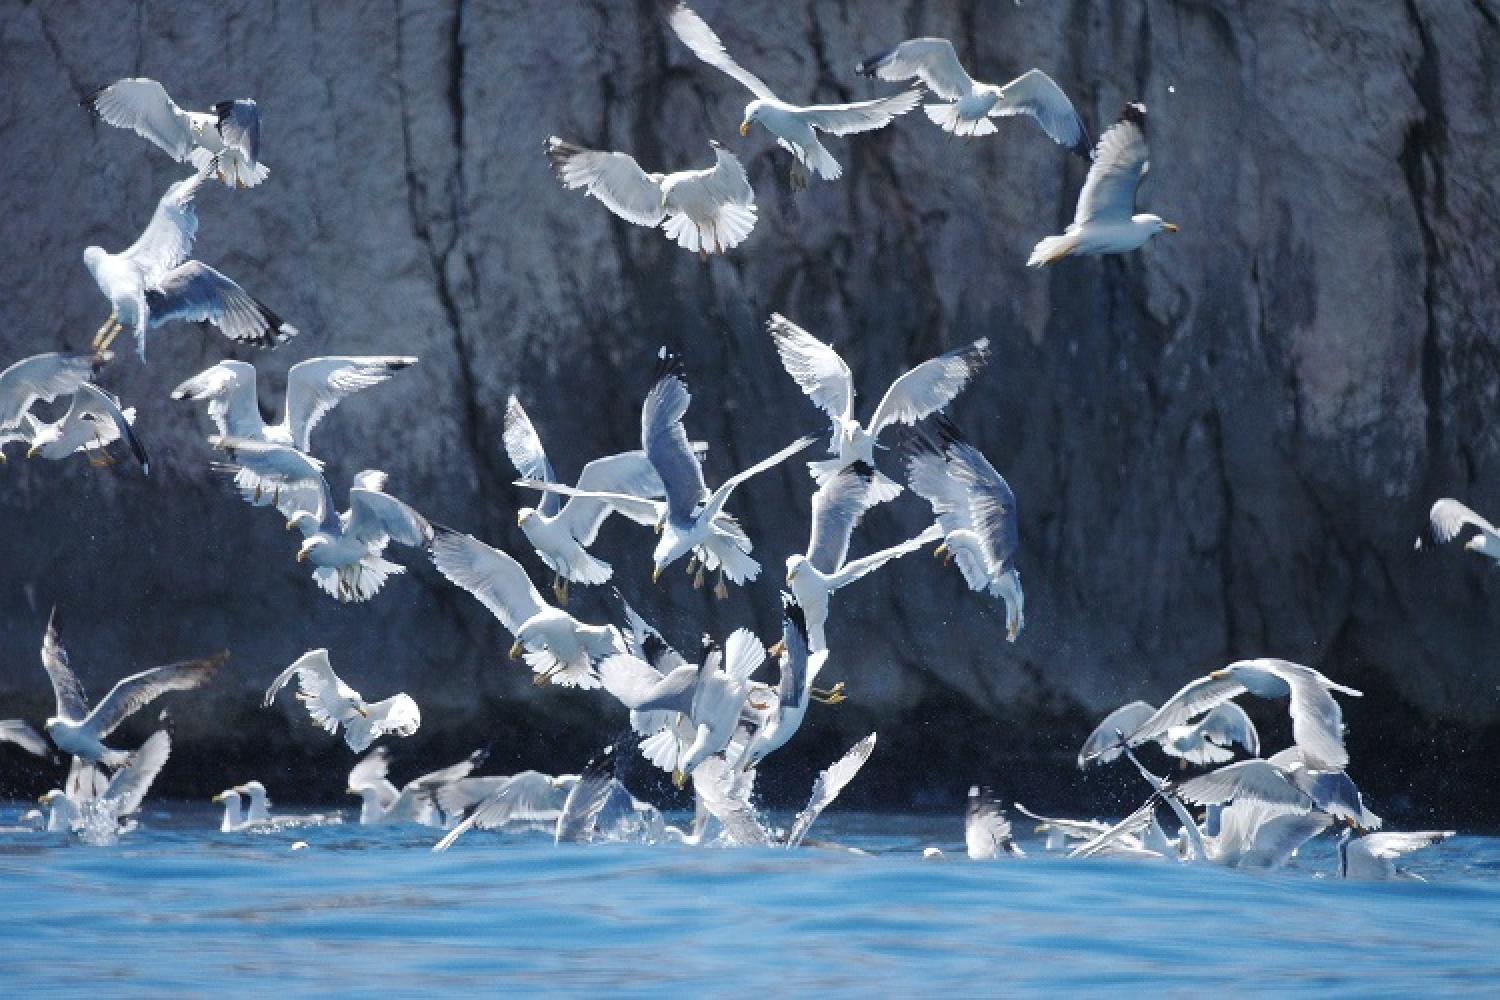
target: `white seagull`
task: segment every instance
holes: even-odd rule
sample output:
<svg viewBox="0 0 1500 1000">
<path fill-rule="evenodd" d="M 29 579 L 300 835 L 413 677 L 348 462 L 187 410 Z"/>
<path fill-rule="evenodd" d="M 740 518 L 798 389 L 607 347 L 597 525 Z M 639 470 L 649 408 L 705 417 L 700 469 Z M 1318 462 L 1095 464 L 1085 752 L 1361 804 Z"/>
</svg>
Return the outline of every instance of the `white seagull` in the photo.
<svg viewBox="0 0 1500 1000">
<path fill-rule="evenodd" d="M 1440 545 L 1454 541 L 1471 528 L 1475 531 L 1464 544 L 1465 549 L 1487 557 L 1496 562 L 1500 562 L 1500 534 L 1492 524 L 1460 501 L 1450 498 L 1442 498 L 1434 503 L 1429 514 L 1429 534 L 1432 541 Z M 1419 536 L 1415 548 L 1423 547 L 1423 541 Z"/>
<path fill-rule="evenodd" d="M 567 189 L 583 189 L 621 218 L 638 225 L 663 228 L 668 238 L 703 258 L 735 248 L 748 237 L 757 222 L 754 195 L 742 165 L 735 156 L 711 140 L 716 160 L 714 167 L 663 174 L 645 172 L 633 157 L 623 152 L 604 152 L 587 149 L 553 136 L 546 141 L 546 153 L 559 180 Z"/>
<path fill-rule="evenodd" d="M 609 581 L 613 568 L 587 551 L 610 513 L 618 509 L 626 517 L 638 518 L 642 512 L 629 504 L 622 509 L 593 496 L 574 496 L 563 505 L 558 494 L 544 493 L 538 508 L 524 507 L 517 512 L 517 523 L 544 564 L 553 571 L 553 593 L 559 604 L 567 604 L 569 581 L 595 585 Z M 663 496 L 662 482 L 644 452 L 636 450 L 598 458 L 585 465 L 576 483 L 579 490 L 623 494 L 653 498 Z M 556 476 L 537 432 L 517 397 L 510 396 L 505 415 L 503 439 L 509 459 L 522 477 L 537 482 L 556 482 Z M 647 517 L 639 523 L 655 525 L 655 517 Z"/>
<path fill-rule="evenodd" d="M 438 793 L 468 778 L 487 756 L 485 751 L 476 751 L 464 760 L 445 768 L 419 776 L 398 789 L 388 780 L 389 756 L 384 747 L 377 747 L 354 765 L 349 774 L 347 792 L 361 798 L 360 825 L 378 825 L 401 822 L 433 827 L 443 826 L 447 817 L 437 802 Z"/>
<path fill-rule="evenodd" d="M 888 563 L 943 537 L 942 526 L 935 524 L 904 542 L 851 561 L 846 561 L 852 533 L 856 524 L 873 503 L 875 470 L 862 461 L 857 461 L 824 481 L 812 499 L 812 529 L 806 554 L 794 554 L 786 559 L 786 583 L 804 612 L 811 649 L 816 652 L 827 649 L 825 630 L 831 595 L 838 590 L 864 577 Z"/>
<path fill-rule="evenodd" d="M 773 313 L 766 327 L 788 373 L 813 403 L 833 421 L 829 451 L 836 459 L 808 463 L 812 475 L 819 483 L 858 460 L 876 468 L 874 453 L 880 433 L 897 424 L 912 424 L 942 409 L 958 395 L 989 360 L 987 338 L 919 364 L 892 382 L 867 424 L 862 425 L 855 416 L 855 393 L 851 370 L 836 351 L 778 313 Z M 872 503 L 884 502 L 898 495 L 902 487 L 878 472 Z"/>
<path fill-rule="evenodd" d="M 28 414 L 23 417 L 30 446 L 26 456 L 58 461 L 76 453 L 86 453 L 94 466 L 106 466 L 113 462 L 106 448 L 115 441 L 124 440 L 147 476 L 150 470 L 149 456 L 133 430 L 135 411 L 133 407 L 122 410 L 118 399 L 92 383 L 84 383 L 74 392 L 69 410 L 58 421 L 43 423 Z M 0 434 L 0 444 L 4 444 L 4 436 Z"/>
<path fill-rule="evenodd" d="M 783 629 L 780 644 L 780 676 L 778 685 L 770 695 L 763 713 L 755 713 L 756 728 L 743 739 L 743 747 L 738 756 L 730 755 L 742 771 L 751 771 L 768 755 L 786 744 L 799 729 L 805 717 L 809 701 L 814 700 L 827 704 L 838 704 L 845 700 L 842 681 L 829 691 L 814 687 L 815 680 L 828 661 L 828 650 L 811 650 L 808 625 L 802 608 L 795 598 L 783 593 Z M 758 695 L 753 693 L 748 702 L 753 702 Z"/>
<path fill-rule="evenodd" d="M 1156 739 L 1164 753 L 1182 760 L 1183 765 L 1223 763 L 1233 759 L 1232 745 L 1238 743 L 1250 756 L 1258 756 L 1260 751 L 1258 731 L 1243 709 L 1233 701 L 1227 701 L 1211 710 L 1195 723 L 1170 727 Z M 1078 767 L 1085 768 L 1092 762 L 1106 763 L 1116 759 L 1123 752 L 1117 733 L 1134 734 L 1158 709 L 1143 701 L 1135 701 L 1120 707 L 1107 715 L 1086 740 L 1078 756 Z"/>
<path fill-rule="evenodd" d="M 1044 72 L 1035 68 L 1002 86 L 974 81 L 959 62 L 951 40 L 927 36 L 908 40 L 857 65 L 856 73 L 889 81 L 904 81 L 919 78 L 935 95 L 948 103 L 930 103 L 923 107 L 928 117 L 945 131 L 961 136 L 981 136 L 996 132 L 992 117 L 1031 116 L 1054 141 L 1087 160 L 1091 155 L 1088 131 L 1065 92 Z"/>
<path fill-rule="evenodd" d="M 790 849 L 800 846 L 813 823 L 860 771 L 874 751 L 878 735 L 872 732 L 853 746 L 848 752 L 820 773 L 815 780 L 808 803 L 795 819 L 786 841 L 786 847 Z"/>
<path fill-rule="evenodd" d="M 1024 626 L 1024 593 L 1015 560 L 1019 545 L 1019 535 L 1016 499 L 1007 482 L 979 450 L 963 438 L 954 424 L 941 415 L 936 422 L 938 441 L 914 434 L 908 441 L 908 481 L 911 489 L 931 504 L 944 540 L 934 554 L 956 562 L 968 586 L 1002 600 L 1006 608 L 1007 641 L 1015 642 Z"/>
<path fill-rule="evenodd" d="M 331 735 L 343 726 L 345 743 L 356 753 L 363 752 L 379 737 L 388 733 L 403 737 L 412 735 L 420 726 L 420 711 L 415 701 L 406 693 L 399 693 L 380 702 L 368 703 L 333 672 L 327 649 L 307 651 L 278 675 L 267 690 L 263 704 L 269 708 L 279 691 L 296 678 L 300 689 L 297 695 L 315 724 Z"/>
<path fill-rule="evenodd" d="M 23 358 L 0 372 L 0 442 L 18 439 L 17 435 L 7 433 L 19 428 L 37 401 L 52 402 L 60 397 L 75 394 L 81 386 L 90 382 L 99 368 L 112 356 L 108 354 L 63 353 L 51 352 Z"/>
<path fill-rule="evenodd" d="M 171 745 L 169 733 L 164 730 L 155 733 L 120 767 L 94 798 L 83 798 L 55 788 L 38 799 L 42 806 L 50 808 L 47 829 L 52 832 L 75 831 L 87 841 L 96 844 L 109 843 L 132 826 L 125 821 L 139 810 L 149 789 L 170 755 Z"/>
<path fill-rule="evenodd" d="M 916 88 L 887 98 L 843 104 L 800 106 L 781 101 L 765 83 L 730 58 L 720 39 L 698 14 L 682 2 L 672 11 L 668 22 L 681 41 L 702 61 L 730 76 L 751 91 L 755 97 L 745 108 L 739 134 L 747 135 L 752 123 L 759 122 L 797 159 L 791 175 L 794 190 L 806 187 L 813 172 L 830 181 L 841 177 L 842 167 L 819 142 L 818 131 L 840 136 L 878 129 L 920 104 L 921 91 Z"/>
<path fill-rule="evenodd" d="M 1399 870 L 1395 863 L 1397 859 L 1421 849 L 1439 844 L 1455 836 L 1455 831 L 1388 832 L 1355 837 L 1352 830 L 1346 829 L 1338 842 L 1340 878 L 1348 879 L 1386 881 L 1404 878 L 1421 881 L 1420 876 Z"/>
<path fill-rule="evenodd" d="M 147 78 L 126 78 L 93 92 L 80 103 L 110 125 L 131 129 L 164 150 L 178 162 L 190 161 L 201 170 L 213 163 L 213 172 L 227 187 L 252 188 L 268 176 L 269 169 L 259 161 L 260 115 L 255 101 L 246 98 L 215 103 L 209 112 L 187 112 L 176 105 L 160 82 Z"/>
<path fill-rule="evenodd" d="M 967 854 L 971 860 L 995 860 L 1003 854 L 1018 857 L 1024 857 L 1024 851 L 1017 845 L 1012 836 L 1012 827 L 1003 808 L 994 798 L 990 789 L 972 785 L 968 793 L 965 823 L 965 839 Z"/>
<path fill-rule="evenodd" d="M 1126 106 L 1120 121 L 1106 131 L 1100 140 L 1077 204 L 1074 220 L 1061 235 L 1046 237 L 1037 244 L 1027 263 L 1030 268 L 1053 264 L 1068 256 L 1122 253 L 1138 249 L 1159 232 L 1176 233 L 1179 227 L 1153 214 L 1134 214 L 1137 189 L 1149 166 L 1149 150 L 1144 131 L 1146 115 L 1145 105 L 1134 103 Z"/>
<path fill-rule="evenodd" d="M 562 686 L 590 689 L 599 685 L 592 661 L 622 649 L 620 634 L 611 626 L 589 626 L 545 602 L 520 564 L 509 555 L 466 534 L 439 527 L 431 544 L 432 561 L 445 577 L 477 598 L 515 637 L 509 654 L 516 659 L 525 649 L 527 662 L 537 674 L 537 684 L 554 682 Z"/>
<path fill-rule="evenodd" d="M 123 328 L 133 329 L 138 353 L 144 361 L 146 333 L 175 319 L 212 323 L 225 336 L 237 342 L 269 348 L 299 332 L 222 273 L 207 265 L 189 258 L 199 225 L 192 201 L 207 175 L 201 172 L 171 185 L 161 198 L 145 231 L 130 248 L 113 255 L 94 245 L 84 250 L 84 261 L 99 288 L 112 305 L 109 318 L 95 336 L 94 349 L 105 350 Z"/>
</svg>

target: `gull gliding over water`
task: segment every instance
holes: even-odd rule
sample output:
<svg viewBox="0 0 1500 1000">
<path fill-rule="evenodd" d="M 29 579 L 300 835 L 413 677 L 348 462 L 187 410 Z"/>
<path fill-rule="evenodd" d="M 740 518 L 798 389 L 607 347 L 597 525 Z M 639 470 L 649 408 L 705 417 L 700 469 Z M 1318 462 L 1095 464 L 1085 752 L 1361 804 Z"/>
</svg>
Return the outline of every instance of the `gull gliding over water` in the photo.
<svg viewBox="0 0 1500 1000">
<path fill-rule="evenodd" d="M 124 78 L 91 94 L 80 103 L 110 125 L 130 129 L 160 147 L 179 162 L 191 161 L 200 171 L 209 168 L 227 187 L 252 188 L 267 177 L 270 170 L 259 161 L 260 114 L 254 100 L 240 99 L 215 103 L 210 112 L 185 112 L 173 101 L 161 83 L 150 78 Z"/>
<path fill-rule="evenodd" d="M 326 649 L 315 649 L 305 653 L 279 674 L 266 691 L 263 704 L 269 708 L 280 690 L 296 678 L 300 689 L 297 695 L 315 724 L 331 735 L 343 726 L 345 743 L 356 753 L 363 752 L 378 738 L 387 733 L 402 737 L 412 735 L 420 727 L 420 711 L 414 700 L 403 692 L 379 702 L 369 703 L 334 673 Z"/>
<path fill-rule="evenodd" d="M 754 93 L 754 99 L 745 107 L 740 135 L 747 135 L 752 124 L 758 122 L 776 137 L 778 143 L 797 158 L 790 180 L 794 189 L 806 188 L 813 172 L 830 181 L 840 177 L 843 169 L 819 142 L 818 131 L 838 136 L 884 128 L 897 116 L 912 110 L 920 101 L 922 91 L 915 89 L 881 99 L 841 104 L 799 106 L 780 100 L 761 79 L 742 67 L 728 54 L 719 38 L 697 13 L 682 2 L 672 11 L 668 22 L 679 39 L 702 61 L 728 75 Z"/>
<path fill-rule="evenodd" d="M 943 38 L 928 37 L 910 39 L 857 65 L 856 73 L 895 82 L 918 78 L 943 102 L 924 105 L 925 114 L 943 130 L 961 136 L 983 136 L 997 131 L 991 118 L 1026 115 L 1034 119 L 1053 140 L 1084 159 L 1092 158 L 1088 131 L 1065 92 L 1041 69 L 1032 69 L 1001 87 L 972 80 L 959 61 L 951 41 Z"/>
</svg>

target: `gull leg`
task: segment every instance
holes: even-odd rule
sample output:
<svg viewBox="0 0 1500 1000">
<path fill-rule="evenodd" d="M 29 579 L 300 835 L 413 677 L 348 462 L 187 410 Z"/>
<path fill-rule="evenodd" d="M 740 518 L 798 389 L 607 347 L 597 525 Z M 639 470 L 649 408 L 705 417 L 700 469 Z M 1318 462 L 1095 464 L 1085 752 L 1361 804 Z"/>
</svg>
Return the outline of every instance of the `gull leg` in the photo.
<svg viewBox="0 0 1500 1000">
<path fill-rule="evenodd" d="M 92 345 L 96 350 L 100 348 L 105 338 L 118 324 L 118 314 L 117 309 L 112 308 L 108 318 L 96 333 L 93 339 Z"/>
<path fill-rule="evenodd" d="M 728 590 L 725 581 L 723 568 L 719 572 L 719 577 L 714 589 L 714 593 L 717 599 L 722 600 L 727 599 L 728 595 Z"/>
<path fill-rule="evenodd" d="M 123 325 L 116 319 L 114 319 L 112 328 L 106 335 L 101 344 L 96 345 L 96 351 L 101 352 L 108 350 L 112 345 L 119 334 L 123 329 Z"/>
<path fill-rule="evenodd" d="M 560 574 L 554 573 L 552 584 L 552 588 L 555 600 L 561 605 L 566 605 L 567 601 L 567 593 L 565 581 Z"/>
<path fill-rule="evenodd" d="M 705 574 L 703 569 L 700 565 L 696 570 L 693 579 L 693 586 L 695 590 L 701 589 L 704 585 L 705 579 Z"/>
<path fill-rule="evenodd" d="M 784 638 L 779 640 L 774 644 L 767 648 L 768 655 L 774 657 L 778 657 L 784 654 L 786 650 L 786 643 Z"/>
<path fill-rule="evenodd" d="M 687 575 L 694 575 L 699 566 L 699 561 L 696 553 L 691 555 L 686 567 L 685 571 Z"/>
<path fill-rule="evenodd" d="M 681 789 L 686 786 L 687 776 L 679 769 L 674 768 L 672 780 L 675 787 Z"/>
<path fill-rule="evenodd" d="M 812 699 L 828 705 L 838 705 L 847 699 L 844 682 L 840 681 L 833 688 L 825 690 L 814 687 L 809 687 L 809 695 Z"/>
</svg>

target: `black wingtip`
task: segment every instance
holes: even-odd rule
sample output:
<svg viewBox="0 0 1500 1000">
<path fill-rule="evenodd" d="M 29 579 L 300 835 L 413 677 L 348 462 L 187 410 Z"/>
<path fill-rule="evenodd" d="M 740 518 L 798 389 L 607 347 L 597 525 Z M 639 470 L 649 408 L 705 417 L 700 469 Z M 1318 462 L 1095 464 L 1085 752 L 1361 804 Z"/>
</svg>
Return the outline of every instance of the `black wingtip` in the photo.
<svg viewBox="0 0 1500 1000">
<path fill-rule="evenodd" d="M 1131 102 L 1126 105 L 1122 111 L 1119 120 L 1123 122 L 1130 122 L 1144 129 L 1146 125 L 1147 110 L 1145 104 L 1140 102 Z"/>
<path fill-rule="evenodd" d="M 874 467 L 862 460 L 858 460 L 846 467 L 846 471 L 854 475 L 867 484 L 872 482 L 877 473 Z"/>
<path fill-rule="evenodd" d="M 79 101 L 79 106 L 87 110 L 95 117 L 99 116 L 99 112 L 97 106 L 97 102 L 100 96 L 108 87 L 108 85 L 90 89 Z"/>
<path fill-rule="evenodd" d="M 674 377 L 686 383 L 686 372 L 681 356 L 663 346 L 658 349 L 656 364 L 653 375 L 653 384 L 659 382 L 668 377 Z"/>
<path fill-rule="evenodd" d="M 855 68 L 855 74 L 867 78 L 874 78 L 881 63 L 888 59 L 895 49 L 891 48 L 876 54 L 858 63 Z"/>
<path fill-rule="evenodd" d="M 804 643 L 808 642 L 808 633 L 805 612 L 801 605 L 791 594 L 782 593 L 783 613 L 785 621 L 790 623 Z"/>
</svg>

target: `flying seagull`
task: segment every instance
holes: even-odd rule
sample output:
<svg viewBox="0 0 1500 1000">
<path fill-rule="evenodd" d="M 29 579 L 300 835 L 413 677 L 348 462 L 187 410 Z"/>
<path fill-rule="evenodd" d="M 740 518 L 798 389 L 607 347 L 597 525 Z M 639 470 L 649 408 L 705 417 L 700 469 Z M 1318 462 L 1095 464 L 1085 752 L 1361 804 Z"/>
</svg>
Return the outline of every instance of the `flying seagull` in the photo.
<svg viewBox="0 0 1500 1000">
<path fill-rule="evenodd" d="M 874 453 L 880 434 L 891 426 L 914 423 L 942 409 L 960 393 L 990 359 L 987 338 L 919 364 L 893 381 L 866 425 L 862 425 L 855 416 L 855 394 L 851 370 L 835 350 L 781 315 L 774 312 L 766 326 L 787 372 L 817 407 L 825 412 L 833 423 L 828 452 L 838 457 L 808 464 L 813 477 L 820 483 L 857 460 L 876 468 Z M 878 472 L 871 500 L 874 504 L 894 498 L 902 488 Z"/>
<path fill-rule="evenodd" d="M 56 422 L 43 423 L 27 414 L 23 419 L 28 429 L 28 458 L 39 456 L 51 460 L 62 460 L 75 453 L 82 452 L 89 455 L 91 464 L 104 467 L 113 461 L 106 449 L 111 443 L 124 439 L 146 476 L 150 471 L 149 457 L 133 429 L 135 408 L 121 409 L 118 399 L 91 383 L 83 383 L 74 393 L 69 410 Z"/>
<path fill-rule="evenodd" d="M 268 176 L 269 169 L 259 161 L 260 115 L 255 101 L 246 98 L 215 103 L 209 112 L 187 112 L 176 105 L 160 82 L 147 78 L 126 78 L 91 93 L 80 103 L 111 126 L 130 129 L 158 146 L 179 162 L 191 161 L 200 171 L 212 165 L 212 173 L 228 187 L 253 188 Z"/>
<path fill-rule="evenodd" d="M 51 757 L 51 748 L 44 737 L 38 733 L 25 721 L 17 719 L 0 720 L 0 743 L 10 743 L 35 756 L 46 758 Z"/>
<path fill-rule="evenodd" d="M 149 789 L 170 756 L 171 744 L 169 733 L 163 729 L 150 736 L 135 753 L 127 755 L 127 761 L 120 767 L 96 796 L 84 798 L 54 788 L 38 799 L 50 812 L 46 828 L 53 832 L 75 831 L 88 842 L 109 843 L 132 826 L 124 822 L 139 810 Z"/>
<path fill-rule="evenodd" d="M 314 723 L 330 734 L 343 727 L 345 743 L 356 753 L 363 752 L 381 735 L 411 736 L 420 726 L 420 711 L 414 700 L 403 692 L 379 702 L 369 703 L 334 673 L 327 650 L 321 648 L 307 651 L 278 675 L 267 690 L 263 704 L 269 708 L 280 690 L 296 678 L 299 686 L 298 699 L 303 702 Z"/>
<path fill-rule="evenodd" d="M 515 637 L 509 654 L 516 659 L 526 650 L 526 661 L 538 675 L 537 684 L 553 682 L 566 687 L 595 688 L 599 683 L 592 661 L 621 649 L 620 633 L 611 626 L 592 626 L 581 623 L 566 612 L 546 604 L 521 565 L 509 555 L 461 532 L 439 527 L 432 541 L 431 553 L 434 564 L 445 577 L 477 598 Z"/>
<path fill-rule="evenodd" d="M 1149 166 L 1149 151 L 1145 135 L 1146 111 L 1144 104 L 1133 103 L 1126 106 L 1119 121 L 1101 136 L 1077 204 L 1074 220 L 1062 235 L 1046 237 L 1037 244 L 1027 263 L 1030 268 L 1053 264 L 1068 256 L 1122 253 L 1138 249 L 1159 232 L 1176 233 L 1179 227 L 1153 214 L 1134 214 L 1136 191 Z"/>
<path fill-rule="evenodd" d="M 437 795 L 448 787 L 465 780 L 487 757 L 487 751 L 476 751 L 456 764 L 419 776 L 398 789 L 388 778 L 389 756 L 384 746 L 373 749 L 356 763 L 349 773 L 347 791 L 361 798 L 360 825 L 375 825 L 404 822 L 433 827 L 445 825 L 444 811 L 437 804 Z"/>
<path fill-rule="evenodd" d="M 518 524 L 539 557 L 553 572 L 553 593 L 559 604 L 567 604 L 569 581 L 598 585 L 610 580 L 613 568 L 586 550 L 596 540 L 599 529 L 612 511 L 619 510 L 627 517 L 638 517 L 641 512 L 631 505 L 619 509 L 607 501 L 588 496 L 574 496 L 563 505 L 558 494 L 544 493 L 538 508 L 522 507 L 517 514 Z M 661 480 L 643 451 L 629 451 L 592 460 L 583 468 L 577 483 L 577 489 L 654 498 L 664 495 Z M 503 439 L 509 459 L 523 478 L 540 482 L 557 481 L 537 431 L 519 400 L 511 395 L 506 408 Z M 654 526 L 656 519 L 648 516 L 641 523 Z"/>
<path fill-rule="evenodd" d="M 83 686 L 71 668 L 68 655 L 61 643 L 55 609 L 49 619 L 41 650 L 42 663 L 52 684 L 56 702 L 55 714 L 44 723 L 47 735 L 57 749 L 92 764 L 102 763 L 109 768 L 121 768 L 131 757 L 130 753 L 110 749 L 102 743 L 123 721 L 165 693 L 192 689 L 202 686 L 216 674 L 228 658 L 227 651 L 212 657 L 185 661 L 150 669 L 127 677 L 118 682 L 101 702 L 90 712 Z"/>
<path fill-rule="evenodd" d="M 930 503 L 944 539 L 934 554 L 957 564 L 968 586 L 1005 602 L 1008 641 L 1014 642 L 1024 627 L 1024 593 L 1015 560 L 1020 545 L 1016 499 L 1008 483 L 979 450 L 967 441 L 952 422 L 941 416 L 935 421 L 936 441 L 922 434 L 912 435 L 907 442 L 909 486 Z"/>
<path fill-rule="evenodd" d="M 815 700 L 827 704 L 838 704 L 845 700 L 842 682 L 825 691 L 814 686 L 817 676 L 826 665 L 829 655 L 826 649 L 813 651 L 804 611 L 795 598 L 783 592 L 782 641 L 771 651 L 780 654 L 780 680 L 768 702 L 763 716 L 757 716 L 755 730 L 742 740 L 743 746 L 737 755 L 731 752 L 730 757 L 743 772 L 752 770 L 771 753 L 785 745 L 799 729 L 805 717 L 809 702 Z"/>
<path fill-rule="evenodd" d="M 747 136 L 752 123 L 759 122 L 797 159 L 790 178 L 794 189 L 806 188 L 813 172 L 830 181 L 841 177 L 842 167 L 819 142 L 818 131 L 840 136 L 878 129 L 920 104 L 921 91 L 916 88 L 887 98 L 843 104 L 800 106 L 781 101 L 762 80 L 739 65 L 725 49 L 717 34 L 684 2 L 672 11 L 668 22 L 678 37 L 699 59 L 725 73 L 750 90 L 756 98 L 746 105 L 739 133 Z"/>
<path fill-rule="evenodd" d="M 1460 501 L 1450 498 L 1442 498 L 1435 502 L 1430 510 L 1428 535 L 1431 541 L 1440 545 L 1449 543 L 1459 538 L 1470 528 L 1473 532 L 1464 544 L 1465 549 L 1487 557 L 1493 561 L 1500 562 L 1500 534 L 1492 524 Z M 1419 537 L 1414 547 L 1423 548 L 1423 539 Z"/>
<path fill-rule="evenodd" d="M 1092 157 L 1087 129 L 1064 91 L 1043 70 L 1032 69 L 1001 87 L 973 80 L 960 64 L 952 42 L 941 37 L 912 38 L 857 65 L 858 74 L 890 81 L 904 81 L 918 78 L 937 96 L 947 102 L 925 104 L 924 111 L 942 130 L 961 136 L 981 136 L 996 132 L 993 117 L 1029 116 L 1034 119 L 1053 140 L 1086 160 Z"/>
<path fill-rule="evenodd" d="M 111 358 L 110 354 L 52 353 L 34 355 L 20 360 L 0 372 L 0 437 L 21 425 L 37 401 L 51 402 L 61 397 L 74 394 L 82 386 L 90 382 L 99 368 Z"/>
<path fill-rule="evenodd" d="M 1241 707 L 1232 701 L 1227 701 L 1208 711 L 1198 722 L 1170 727 L 1156 739 L 1163 751 L 1187 764 L 1223 763 L 1233 759 L 1232 745 L 1238 743 L 1249 755 L 1256 756 L 1260 753 L 1259 735 L 1253 723 Z M 1107 763 L 1117 758 L 1123 751 L 1117 733 L 1133 733 L 1155 714 L 1157 709 L 1145 701 L 1133 701 L 1111 712 L 1088 737 L 1078 755 L 1078 766 L 1083 769 L 1093 762 Z"/>
<path fill-rule="evenodd" d="M 211 323 L 234 342 L 269 348 L 299 332 L 233 281 L 205 263 L 188 259 L 196 236 L 198 222 L 192 200 L 208 174 L 201 172 L 171 185 L 160 200 L 147 228 L 132 246 L 115 255 L 93 245 L 84 250 L 84 261 L 100 290 L 111 303 L 110 317 L 94 337 L 95 350 L 107 349 L 122 329 L 132 328 L 140 357 L 144 361 L 146 333 L 175 319 Z"/>
<path fill-rule="evenodd" d="M 637 225 L 664 228 L 667 238 L 702 258 L 734 248 L 747 238 L 757 222 L 754 196 L 743 167 L 735 156 L 711 140 L 716 160 L 714 167 L 663 174 L 645 172 L 633 157 L 623 152 L 602 152 L 588 149 L 553 136 L 546 141 L 546 153 L 559 180 L 570 190 L 582 189 L 621 218 Z"/>
</svg>

